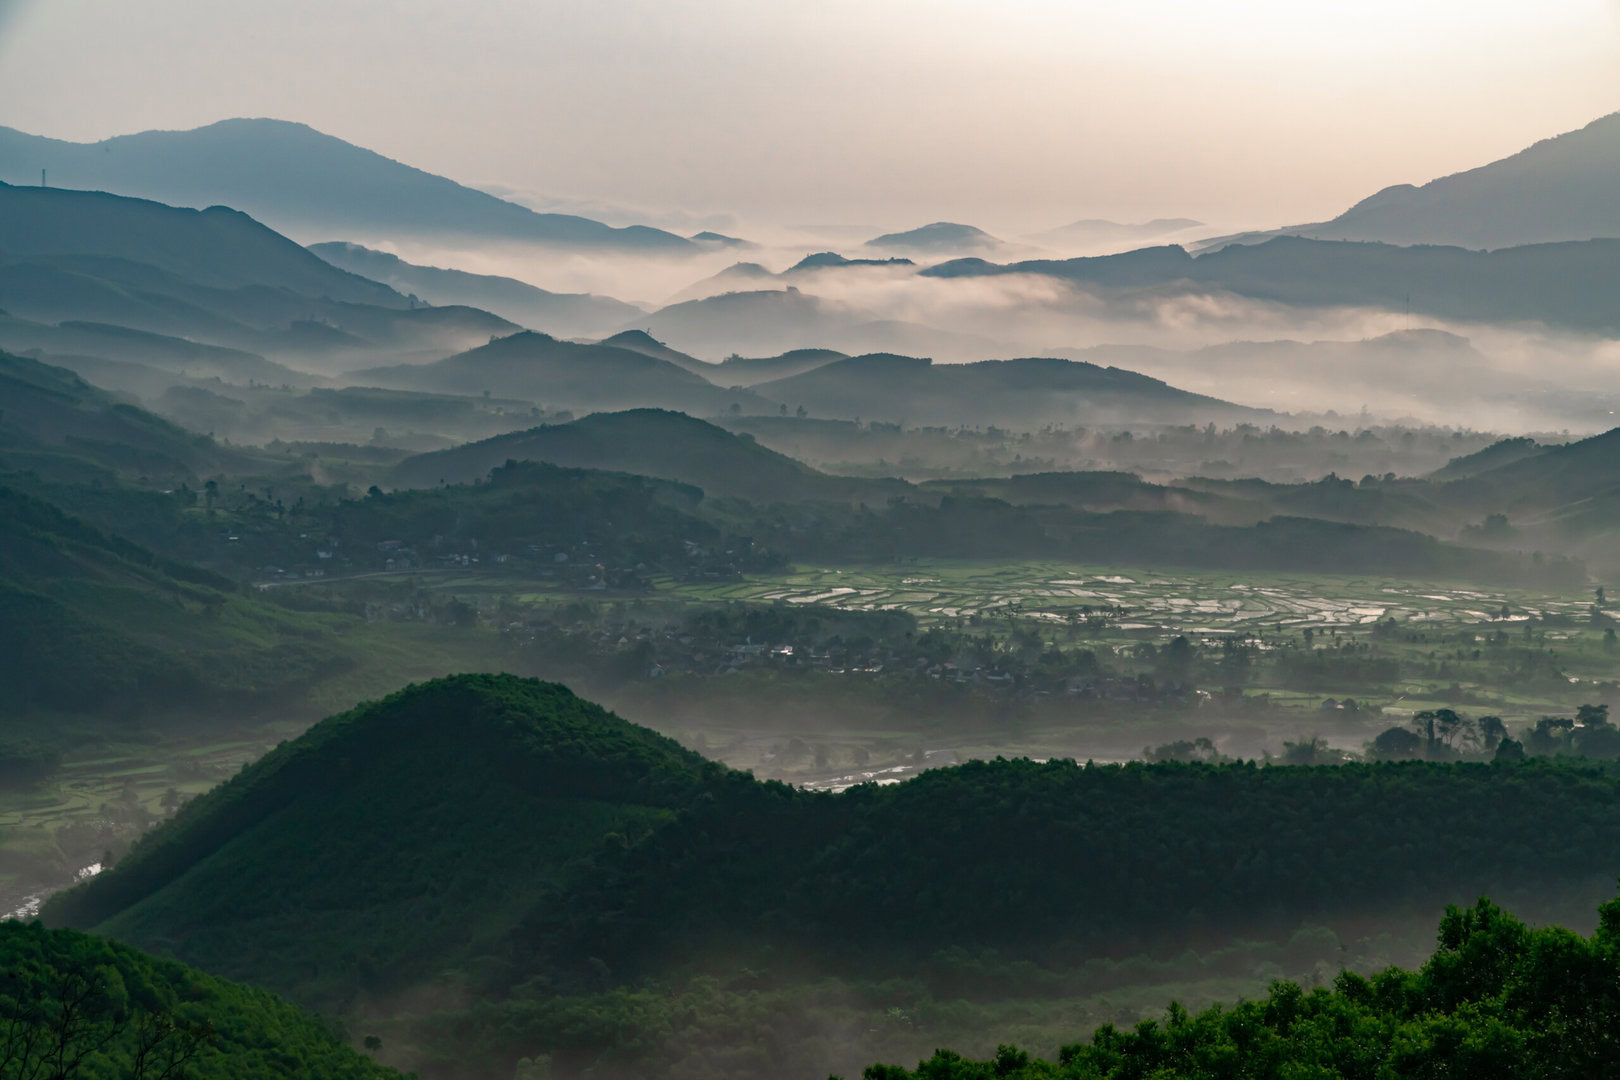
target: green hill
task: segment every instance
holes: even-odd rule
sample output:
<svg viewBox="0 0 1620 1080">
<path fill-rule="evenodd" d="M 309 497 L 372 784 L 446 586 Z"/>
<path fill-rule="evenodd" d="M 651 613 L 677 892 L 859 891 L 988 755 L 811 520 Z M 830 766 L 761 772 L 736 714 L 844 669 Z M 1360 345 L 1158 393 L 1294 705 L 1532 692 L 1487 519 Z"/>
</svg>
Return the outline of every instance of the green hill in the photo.
<svg viewBox="0 0 1620 1080">
<path fill-rule="evenodd" d="M 736 496 L 764 502 L 809 498 L 840 498 L 855 490 L 867 491 L 875 502 L 886 490 L 902 491 L 906 485 L 835 478 L 706 421 L 662 409 L 637 409 L 613 413 L 597 413 L 565 424 L 548 425 L 407 459 L 392 471 L 393 483 L 407 487 L 430 487 L 444 480 L 462 484 L 480 479 L 507 460 L 536 461 L 567 467 L 623 472 L 692 484 L 714 497 Z"/>
<path fill-rule="evenodd" d="M 400 1075 L 350 1050 L 334 1027 L 264 991 L 235 984 L 113 942 L 65 930 L 47 930 L 38 923 L 0 922 L 0 1029 L 0 1069 L 7 1078 L 159 1080 L 184 1077 L 194 1080 L 255 1080 L 301 1076 L 335 1080 L 382 1080 Z"/>
<path fill-rule="evenodd" d="M 101 925 L 117 937 L 194 960 L 209 970 L 294 991 L 302 1000 L 348 1005 L 356 994 L 386 994 L 459 967 L 471 978 L 485 977 L 520 920 L 572 886 L 593 855 L 639 843 L 726 771 L 662 737 L 621 720 L 556 685 L 496 676 L 461 676 L 419 686 L 327 720 L 273 752 L 142 840 L 114 871 L 52 901 L 49 919 L 79 926 Z"/>
<path fill-rule="evenodd" d="M 719 414 L 735 404 L 747 411 L 762 411 L 769 404 L 752 392 L 723 390 L 669 360 L 624 348 L 566 342 L 539 332 L 527 331 L 493 340 L 484 345 L 430 364 L 389 366 L 357 372 L 355 378 L 386 387 L 455 393 L 485 393 L 534 401 L 548 408 L 611 410 L 651 407 L 678 409 L 700 415 Z"/>
<path fill-rule="evenodd" d="M 408 1035 L 436 1076 L 508 1072 L 519 1057 L 550 1054 L 560 1074 L 643 1075 L 669 1067 L 694 1009 L 716 1028 L 696 1075 L 749 1075 L 734 1055 L 755 1034 L 737 1009 L 791 1024 L 780 1008 L 816 1010 L 817 979 L 908 980 L 909 992 L 945 1001 L 1096 993 L 1103 960 L 1282 941 L 1310 922 L 1353 940 L 1455 898 L 1490 892 L 1554 917 L 1592 908 L 1614 881 L 1620 828 L 1612 812 L 1620 775 L 1592 764 L 1378 764 L 1336 768 L 980 762 L 830 795 L 759 782 L 712 764 L 553 685 L 503 676 L 461 676 L 416 687 L 321 723 L 153 830 L 117 867 L 48 902 L 47 921 L 104 932 L 226 976 L 258 982 L 307 1004 L 355 1010 Z M 770 1058 L 796 1075 L 846 1059 L 782 1036 L 807 1057 Z M 472 1002 L 407 1016 L 412 1000 Z"/>
</svg>

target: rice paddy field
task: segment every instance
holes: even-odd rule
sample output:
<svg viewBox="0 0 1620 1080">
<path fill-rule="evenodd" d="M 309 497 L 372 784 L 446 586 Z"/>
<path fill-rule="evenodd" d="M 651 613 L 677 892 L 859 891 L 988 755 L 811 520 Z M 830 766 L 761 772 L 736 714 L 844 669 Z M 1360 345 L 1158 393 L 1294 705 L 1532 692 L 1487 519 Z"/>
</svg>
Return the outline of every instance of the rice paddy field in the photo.
<svg viewBox="0 0 1620 1080">
<path fill-rule="evenodd" d="M 1394 578 L 1272 575 L 1225 572 L 1183 572 L 1029 562 L 987 565 L 917 563 L 895 568 L 800 568 L 780 576 L 714 585 L 659 582 L 662 595 L 694 601 L 813 604 L 858 610 L 905 610 L 925 625 L 981 617 L 1020 617 L 1060 622 L 1106 612 L 1112 630 L 1140 634 L 1256 635 L 1303 630 L 1355 630 L 1385 619 L 1436 628 L 1490 627 L 1534 620 L 1556 624 L 1586 620 L 1594 599 L 1589 595 L 1555 595 L 1475 588 Z"/>
</svg>

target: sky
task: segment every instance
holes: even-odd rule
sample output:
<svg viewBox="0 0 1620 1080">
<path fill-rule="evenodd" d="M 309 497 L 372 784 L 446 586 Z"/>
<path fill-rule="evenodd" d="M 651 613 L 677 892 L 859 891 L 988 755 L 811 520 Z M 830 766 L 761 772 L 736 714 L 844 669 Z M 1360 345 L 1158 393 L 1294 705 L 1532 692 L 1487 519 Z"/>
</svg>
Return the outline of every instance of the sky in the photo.
<svg viewBox="0 0 1620 1080">
<path fill-rule="evenodd" d="M 544 199 L 763 222 L 900 229 L 936 220 L 964 221 L 1012 236 L 1082 218 L 1190 217 L 1237 229 L 1324 219 L 1389 183 L 1419 182 L 1492 160 L 1620 109 L 1620 0 L 1231 0 L 813 0 L 278 0 L 0 0 L 0 125 L 81 142 L 153 128 L 187 128 L 238 115 L 296 120 L 427 170 Z"/>
</svg>

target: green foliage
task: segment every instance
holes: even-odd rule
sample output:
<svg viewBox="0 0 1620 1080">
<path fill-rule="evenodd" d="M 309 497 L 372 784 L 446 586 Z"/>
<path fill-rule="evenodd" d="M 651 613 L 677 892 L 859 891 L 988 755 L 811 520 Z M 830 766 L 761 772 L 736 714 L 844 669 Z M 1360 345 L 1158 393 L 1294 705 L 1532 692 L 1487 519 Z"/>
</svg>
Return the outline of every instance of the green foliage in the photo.
<svg viewBox="0 0 1620 1080">
<path fill-rule="evenodd" d="M 0 923 L 0 1079 L 17 1080 L 118 1078 L 122 1080 L 248 1080 L 306 1076 L 340 1080 L 399 1076 L 348 1049 L 331 1026 L 262 990 L 237 985 L 100 938 L 13 921 Z"/>
<path fill-rule="evenodd" d="M 1356 908 L 1435 904 L 1459 892 L 1531 898 L 1542 886 L 1610 877 L 1615 868 L 1592 857 L 1620 845 L 1620 827 L 1607 808 L 1620 788 L 1620 777 L 1598 766 L 1544 761 L 1518 767 L 1413 762 L 1307 768 L 1185 764 L 1102 766 L 998 760 L 930 771 L 894 787 L 863 786 L 833 797 L 760 784 L 731 784 L 577 891 L 560 911 L 537 912 L 526 931 L 537 960 L 563 969 L 598 956 L 616 970 L 650 970 L 661 962 L 698 962 L 721 944 L 734 956 L 769 939 L 774 950 L 812 958 L 832 951 L 848 966 L 901 967 L 940 944 L 973 942 L 1055 962 L 1062 958 L 1170 945 L 1221 927 L 1227 932 L 1339 912 L 1353 896 Z M 917 888 L 951 866 L 951 888 Z"/>
<path fill-rule="evenodd" d="M 1192 1077 L 1275 1080 L 1309 1077 L 1363 1077 L 1578 1078 L 1611 1076 L 1620 1048 L 1620 900 L 1603 906 L 1599 931 L 1589 939 L 1556 927 L 1532 930 L 1484 898 L 1470 909 L 1449 908 L 1440 926 L 1437 952 L 1418 972 L 1389 969 L 1369 979 L 1345 971 L 1332 986 L 1307 992 L 1294 983 L 1275 982 L 1266 998 L 1193 1014 L 1173 1003 L 1160 1021 L 1146 1020 L 1127 1031 L 1104 1025 L 1088 1043 L 1065 1045 L 1055 1063 L 1035 1059 L 1011 1046 L 1001 1046 L 993 1060 L 973 1061 L 943 1049 L 913 1070 L 879 1064 L 865 1070 L 866 1080 L 1110 1080 Z"/>
</svg>

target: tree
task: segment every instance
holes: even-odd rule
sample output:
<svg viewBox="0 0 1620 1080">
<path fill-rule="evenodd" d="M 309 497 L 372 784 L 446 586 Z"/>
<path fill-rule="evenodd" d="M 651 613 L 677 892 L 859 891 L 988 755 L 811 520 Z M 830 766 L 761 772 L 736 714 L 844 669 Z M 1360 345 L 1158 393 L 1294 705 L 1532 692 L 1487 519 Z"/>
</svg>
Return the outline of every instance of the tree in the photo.
<svg viewBox="0 0 1620 1080">
<path fill-rule="evenodd" d="M 1477 725 L 1484 749 L 1491 750 L 1497 747 L 1507 736 L 1506 726 L 1500 717 L 1492 715 L 1478 718 Z"/>
<path fill-rule="evenodd" d="M 1390 727 L 1378 735 L 1369 745 L 1371 755 L 1384 760 L 1397 760 L 1414 758 L 1418 756 L 1424 742 L 1419 735 L 1403 727 Z"/>
<path fill-rule="evenodd" d="M 1493 760 L 1501 762 L 1514 762 L 1523 761 L 1526 756 L 1523 744 L 1511 738 L 1504 738 L 1497 744 Z"/>
<path fill-rule="evenodd" d="M 1539 720 L 1527 737 L 1525 749 L 1527 753 L 1539 756 L 1557 754 L 1568 749 L 1574 722 L 1568 718 L 1544 716 Z"/>
<path fill-rule="evenodd" d="M 1575 736 L 1575 747 L 1581 755 L 1592 758 L 1609 760 L 1620 758 L 1620 728 L 1606 723 L 1582 729 Z"/>
<path fill-rule="evenodd" d="M 1185 635 L 1176 635 L 1159 656 L 1159 666 L 1162 673 L 1168 678 L 1183 680 L 1188 676 L 1195 656 L 1193 647 Z"/>
<path fill-rule="evenodd" d="M 1440 757 L 1440 747 L 1452 748 L 1452 741 L 1460 734 L 1466 734 L 1471 726 L 1470 722 L 1452 709 L 1443 708 L 1434 710 L 1423 710 L 1414 715 L 1413 724 L 1423 736 L 1425 755 L 1432 759 Z"/>
<path fill-rule="evenodd" d="M 1589 727 L 1607 726 L 1609 722 L 1608 715 L 1608 706 L 1604 704 L 1583 704 L 1578 707 L 1575 720 L 1578 725 Z"/>
</svg>

